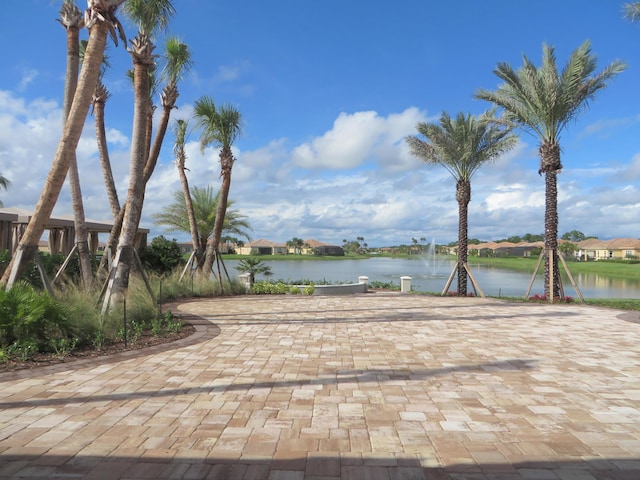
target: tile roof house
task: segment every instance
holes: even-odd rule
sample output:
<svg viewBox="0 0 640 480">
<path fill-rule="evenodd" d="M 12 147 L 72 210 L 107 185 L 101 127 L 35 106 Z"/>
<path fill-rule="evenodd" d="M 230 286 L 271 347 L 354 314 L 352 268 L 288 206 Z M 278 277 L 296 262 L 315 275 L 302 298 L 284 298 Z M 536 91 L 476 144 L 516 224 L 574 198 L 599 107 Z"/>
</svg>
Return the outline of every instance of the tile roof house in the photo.
<svg viewBox="0 0 640 480">
<path fill-rule="evenodd" d="M 241 255 L 280 255 L 293 254 L 295 249 L 283 243 L 277 243 L 264 239 L 259 239 L 254 241 L 248 242 L 241 247 L 236 248 L 237 253 Z M 340 256 L 345 254 L 341 247 L 318 241 L 314 239 L 309 239 L 304 241 L 303 246 L 299 249 L 299 253 L 306 255 L 329 255 Z"/>
<path fill-rule="evenodd" d="M 581 240 L 577 245 L 579 249 L 576 253 L 577 258 L 584 260 L 626 259 L 640 258 L 640 239 L 628 238 L 619 238 L 608 240 L 592 239 Z"/>
<path fill-rule="evenodd" d="M 236 248 L 238 254 L 243 255 L 266 255 L 287 254 L 287 246 L 281 243 L 277 243 L 264 239 L 259 239 L 254 241 L 248 242 L 242 246 Z"/>
</svg>

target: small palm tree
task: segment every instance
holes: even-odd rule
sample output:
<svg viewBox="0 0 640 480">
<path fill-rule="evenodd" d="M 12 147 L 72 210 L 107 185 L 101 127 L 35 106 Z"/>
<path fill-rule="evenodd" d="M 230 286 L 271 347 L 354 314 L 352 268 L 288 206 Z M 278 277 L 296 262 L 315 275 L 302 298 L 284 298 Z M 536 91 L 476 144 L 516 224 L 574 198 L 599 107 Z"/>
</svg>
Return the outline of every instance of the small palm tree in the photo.
<svg viewBox="0 0 640 480">
<path fill-rule="evenodd" d="M 254 257 L 250 257 L 245 259 L 240 260 L 236 268 L 238 271 L 249 274 L 249 288 L 252 288 L 255 282 L 255 275 L 260 274 L 267 276 L 271 276 L 272 274 L 271 267 L 263 263 L 260 259 Z"/>
<path fill-rule="evenodd" d="M 467 114 L 460 113 L 453 119 L 447 113 L 443 113 L 438 124 L 421 122 L 417 126 L 417 130 L 426 140 L 413 135 L 406 138 L 412 154 L 429 164 L 443 165 L 456 181 L 456 197 L 459 209 L 458 250 L 458 294 L 466 295 L 467 291 L 468 221 L 468 205 L 471 199 L 471 178 L 482 165 L 498 157 L 515 146 L 517 139 L 511 132 L 512 128 L 495 123 L 495 111 L 491 110 L 478 117 Z M 412 241 L 417 245 L 417 238 Z"/>
<path fill-rule="evenodd" d="M 208 238 L 211 234 L 215 223 L 219 193 L 215 195 L 212 186 L 204 188 L 193 186 L 191 190 L 191 198 L 196 224 L 198 241 L 201 246 L 206 245 Z M 153 215 L 156 224 L 169 227 L 168 231 L 190 232 L 191 231 L 185 199 L 183 190 L 174 192 L 174 201 L 160 212 Z M 227 210 L 223 227 L 223 233 L 232 236 L 238 236 L 248 239 L 250 238 L 249 232 L 251 228 L 245 216 L 231 207 L 235 204 L 233 200 L 228 200 Z"/>
<path fill-rule="evenodd" d="M 624 63 L 616 60 L 599 73 L 595 73 L 597 60 L 591 53 L 590 43 L 586 41 L 572 53 L 563 71 L 558 71 L 554 47 L 543 45 L 542 65 L 538 68 L 524 55 L 523 66 L 516 71 L 507 63 L 499 63 L 494 72 L 503 82 L 496 91 L 478 90 L 476 97 L 493 103 L 503 109 L 505 119 L 516 124 L 539 140 L 540 167 L 538 172 L 545 175 L 545 249 L 547 256 L 544 279 L 547 298 L 551 301 L 560 296 L 560 279 L 557 254 L 558 240 L 557 177 L 562 168 L 560 157 L 560 135 L 567 125 L 581 113 L 600 90 L 604 89 L 611 79 L 627 67 Z M 554 273 L 550 282 L 550 272 Z"/>
</svg>

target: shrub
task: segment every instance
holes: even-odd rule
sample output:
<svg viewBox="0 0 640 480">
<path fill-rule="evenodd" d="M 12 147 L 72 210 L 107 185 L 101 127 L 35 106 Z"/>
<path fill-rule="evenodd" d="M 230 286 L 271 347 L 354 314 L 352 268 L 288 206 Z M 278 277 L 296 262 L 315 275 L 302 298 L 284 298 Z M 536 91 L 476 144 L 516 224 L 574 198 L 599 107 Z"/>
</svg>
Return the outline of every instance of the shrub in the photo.
<svg viewBox="0 0 640 480">
<path fill-rule="evenodd" d="M 253 287 L 252 292 L 255 294 L 283 294 L 287 293 L 288 289 L 287 285 L 282 282 L 275 282 L 263 281 L 261 282 L 256 282 Z"/>
<path fill-rule="evenodd" d="M 0 342 L 5 345 L 30 343 L 36 345 L 38 350 L 46 351 L 50 348 L 52 340 L 70 339 L 74 337 L 73 325 L 70 308 L 45 292 L 38 291 L 25 282 L 18 282 L 10 290 L 0 290 Z"/>
<path fill-rule="evenodd" d="M 161 235 L 154 238 L 151 242 L 149 246 L 141 249 L 139 253 L 141 261 L 144 267 L 160 275 L 169 273 L 184 262 L 180 247 L 175 239 L 170 241 Z"/>
<path fill-rule="evenodd" d="M 538 302 L 547 302 L 547 298 L 546 294 L 536 294 L 528 298 L 529 301 Z M 573 302 L 573 297 L 569 296 L 565 296 L 563 297 L 555 297 L 554 299 L 554 303 L 566 303 L 568 304 Z"/>
</svg>

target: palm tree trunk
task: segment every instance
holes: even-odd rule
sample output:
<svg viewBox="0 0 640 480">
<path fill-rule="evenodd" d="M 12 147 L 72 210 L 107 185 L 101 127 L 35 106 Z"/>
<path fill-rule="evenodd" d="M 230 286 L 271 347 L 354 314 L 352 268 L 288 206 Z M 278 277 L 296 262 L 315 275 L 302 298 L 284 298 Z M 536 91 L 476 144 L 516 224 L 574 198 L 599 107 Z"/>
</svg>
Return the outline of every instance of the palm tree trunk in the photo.
<svg viewBox="0 0 640 480">
<path fill-rule="evenodd" d="M 146 162 L 144 162 L 142 196 L 143 200 L 146 186 L 155 168 L 166 133 L 170 117 L 170 113 L 173 108 L 178 95 L 176 91 L 173 103 L 164 105 L 163 112 L 153 144 L 149 148 L 149 139 L 145 138 L 145 154 Z M 107 242 L 107 248 L 113 252 L 116 248 L 117 242 L 122 232 L 123 224 L 127 210 L 125 204 L 121 209 L 118 204 L 118 209 L 114 214 L 114 223 Z M 150 118 L 147 114 L 145 117 L 145 137 L 150 134 Z M 102 270 L 106 262 L 106 258 L 104 256 L 98 269 Z M 103 171 L 107 166 L 111 173 L 109 161 L 104 167 L 103 165 Z M 117 196 L 114 185 L 113 189 L 116 201 L 117 203 Z M 112 183 L 114 177 L 110 176 Z M 201 259 L 198 266 L 201 267 Z M 150 109 L 152 107 L 148 106 L 146 108 Z M 203 250 L 201 246 L 200 251 Z"/>
<path fill-rule="evenodd" d="M 156 130 L 156 134 L 152 145 L 151 146 L 144 170 L 145 185 L 150 178 L 155 168 L 166 133 L 170 118 L 170 114 L 174 107 L 178 97 L 177 87 L 174 85 L 169 85 L 163 90 L 162 99 L 163 109 L 159 124 Z"/>
<path fill-rule="evenodd" d="M 544 290 L 548 300 L 551 302 L 560 297 L 560 277 L 558 267 L 557 242 L 558 234 L 557 183 L 557 174 L 563 168 L 560 159 L 560 146 L 555 142 L 546 142 L 539 147 L 541 164 L 540 172 L 545 172 L 545 246 L 546 256 L 544 282 Z M 553 271 L 553 279 L 550 278 L 550 271 Z"/>
<path fill-rule="evenodd" d="M 220 242 L 223 228 L 231 182 L 231 166 L 233 162 L 232 152 L 230 147 L 224 147 L 220 154 L 222 167 L 222 180 L 212 236 L 208 239 L 203 271 L 205 275 L 209 275 L 213 267 L 213 262 L 218 253 L 218 246 Z"/>
<path fill-rule="evenodd" d="M 544 288 L 545 293 L 550 302 L 560 297 L 560 277 L 558 267 L 557 241 L 558 233 L 557 189 L 557 171 L 550 171 L 545 173 L 545 247 L 547 258 L 545 265 Z M 553 281 L 551 281 L 550 276 L 551 268 L 553 268 Z"/>
<path fill-rule="evenodd" d="M 112 306 L 127 295 L 130 271 L 134 260 L 134 245 L 144 202 L 145 185 L 143 173 L 148 151 L 147 129 L 147 116 L 149 105 L 149 91 L 148 72 L 150 65 L 148 57 L 143 54 L 150 51 L 150 41 L 145 35 L 139 35 L 132 43 L 132 53 L 134 68 L 134 114 L 130 160 L 129 186 L 120 236 L 117 248 L 116 256 L 118 260 L 113 266 L 115 273 L 110 291 L 105 297 L 105 302 Z"/>
<path fill-rule="evenodd" d="M 93 93 L 98 79 L 106 42 L 109 27 L 105 21 L 97 21 L 91 29 L 88 43 L 83 64 L 74 98 L 64 130 L 53 160 L 52 165 L 32 217 L 19 243 L 16 251 L 0 282 L 9 289 L 19 277 L 28 261 L 32 259 L 38 248 L 38 242 L 50 217 L 64 182 L 72 157 L 71 153 L 76 150 L 83 128 Z"/>
<path fill-rule="evenodd" d="M 120 205 L 111 167 L 106 137 L 105 120 L 104 114 L 105 112 L 105 105 L 109 95 L 108 91 L 102 82 L 98 82 L 93 98 L 93 107 L 97 144 L 100 158 L 100 162 L 107 195 L 113 218 L 117 217 L 120 210 Z"/>
<path fill-rule="evenodd" d="M 75 149 L 71 154 L 68 177 L 73 209 L 76 241 L 80 263 L 81 278 L 86 291 L 91 286 L 93 277 L 88 240 L 89 233 L 86 224 L 81 188 Z M 67 37 L 67 68 L 66 72 L 63 111 L 63 116 L 66 123 L 76 89 L 79 69 L 79 28 L 75 26 L 66 27 Z"/>
<path fill-rule="evenodd" d="M 189 222 L 190 232 L 192 239 L 192 243 L 195 254 L 197 270 L 199 273 L 202 269 L 203 259 L 203 251 L 198 232 L 194 209 L 184 165 L 184 158 L 178 161 L 177 164 L 178 171 L 185 201 L 185 205 Z"/>
<path fill-rule="evenodd" d="M 457 271 L 458 275 L 457 282 L 458 280 L 457 291 L 459 296 L 466 296 L 468 283 L 467 272 L 465 267 L 468 257 L 468 206 L 471 196 L 471 186 L 469 180 L 459 180 L 457 183 L 456 197 L 458 202 L 459 214 L 458 243 L 458 262 Z"/>
</svg>

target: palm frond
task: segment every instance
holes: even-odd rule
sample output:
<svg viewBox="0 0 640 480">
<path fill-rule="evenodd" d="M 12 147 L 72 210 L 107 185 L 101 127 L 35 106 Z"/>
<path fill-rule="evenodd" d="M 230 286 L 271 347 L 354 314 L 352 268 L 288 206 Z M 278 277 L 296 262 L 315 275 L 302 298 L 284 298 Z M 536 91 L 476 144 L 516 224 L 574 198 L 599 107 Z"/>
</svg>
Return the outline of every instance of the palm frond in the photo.
<svg viewBox="0 0 640 480">
<path fill-rule="evenodd" d="M 623 6 L 624 16 L 627 19 L 633 22 L 637 22 L 640 21 L 640 2 L 631 2 L 633 3 L 628 3 Z"/>
<path fill-rule="evenodd" d="M 176 14 L 171 0 L 127 0 L 123 6 L 123 11 L 138 28 L 140 33 L 152 37 L 155 33 L 167 30 L 170 19 Z"/>
<path fill-rule="evenodd" d="M 494 159 L 515 146 L 517 139 L 512 133 L 513 125 L 503 122 L 496 121 L 495 110 L 490 110 L 478 117 L 468 114 L 460 113 L 453 119 L 448 113 L 443 112 L 438 123 L 429 123 L 421 122 L 416 127 L 417 131 L 425 138 L 410 136 L 405 139 L 412 154 L 429 164 L 437 164 L 442 166 L 458 181 L 462 180 L 468 181 L 479 168 L 483 164 Z"/>
<path fill-rule="evenodd" d="M 174 84 L 181 80 L 193 65 L 193 61 L 191 55 L 188 45 L 182 42 L 177 37 L 173 36 L 168 38 L 165 44 L 165 53 L 164 58 L 165 60 L 161 75 L 164 80 L 169 84 Z"/>
<path fill-rule="evenodd" d="M 515 72 L 507 63 L 499 63 L 494 73 L 504 82 L 494 92 L 482 89 L 476 92 L 476 98 L 486 100 L 503 109 L 505 119 L 515 122 L 538 138 L 543 143 L 557 143 L 561 133 L 569 121 L 573 120 L 588 104 L 598 90 L 603 89 L 611 78 L 626 68 L 625 64 L 619 61 L 615 61 L 600 73 L 594 75 L 596 68 L 596 60 L 591 51 L 590 43 L 585 40 L 571 55 L 565 67 L 559 73 L 554 48 L 543 44 L 543 52 L 541 66 L 537 67 L 523 55 L 523 66 Z"/>
</svg>

